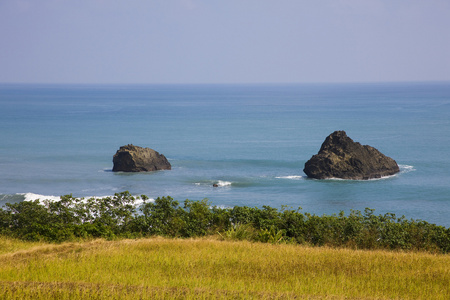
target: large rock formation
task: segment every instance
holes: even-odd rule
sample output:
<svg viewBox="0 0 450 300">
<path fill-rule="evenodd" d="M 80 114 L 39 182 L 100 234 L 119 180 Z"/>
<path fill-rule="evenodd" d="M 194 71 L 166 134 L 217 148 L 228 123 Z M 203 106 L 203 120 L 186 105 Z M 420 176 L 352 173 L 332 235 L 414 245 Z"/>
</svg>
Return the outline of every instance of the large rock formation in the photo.
<svg viewBox="0 0 450 300">
<path fill-rule="evenodd" d="M 160 170 L 171 170 L 171 165 L 168 161 L 165 156 L 152 149 L 148 148 L 144 148 L 136 146 L 129 144 L 120 148 L 113 157 L 113 161 L 114 165 L 112 171 L 135 172 L 153 171 Z"/>
<path fill-rule="evenodd" d="M 384 155 L 376 149 L 367 145 L 363 145 L 354 141 L 346 135 L 345 131 L 335 131 L 326 138 L 318 153 L 305 163 L 304 171 L 309 177 L 317 179 L 336 178 L 346 179 L 363 180 L 378 178 L 395 174 L 399 172 L 399 168 L 396 162 L 391 158 Z"/>
</svg>

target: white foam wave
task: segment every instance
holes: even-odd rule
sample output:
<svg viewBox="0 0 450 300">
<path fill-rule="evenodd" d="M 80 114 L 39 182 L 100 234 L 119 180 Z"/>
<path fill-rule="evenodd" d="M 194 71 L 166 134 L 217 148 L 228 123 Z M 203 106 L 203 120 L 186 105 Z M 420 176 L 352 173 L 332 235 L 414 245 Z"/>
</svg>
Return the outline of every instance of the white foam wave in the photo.
<svg viewBox="0 0 450 300">
<path fill-rule="evenodd" d="M 58 201 L 60 200 L 60 196 L 46 195 L 37 194 L 33 193 L 23 193 L 25 194 L 20 194 L 24 196 L 24 201 L 34 201 L 40 199 L 38 200 L 44 201 L 42 200 Z"/>
<path fill-rule="evenodd" d="M 383 176 L 379 178 L 370 178 L 369 181 L 383 180 L 392 178 L 397 176 L 397 174 L 393 174 L 395 175 L 391 175 Z"/>
<path fill-rule="evenodd" d="M 47 195 L 43 195 L 32 193 L 20 193 L 22 194 L 19 194 L 24 196 L 24 201 L 32 201 L 39 200 L 42 202 L 43 200 L 56 201 L 60 201 L 60 196 Z M 95 196 L 79 197 L 75 197 L 75 198 L 87 200 L 88 199 L 100 199 L 108 197 L 115 197 L 110 195 L 111 196 Z M 134 203 L 139 205 L 144 203 L 144 200 L 141 199 L 140 196 L 137 195 L 133 196 L 136 199 Z M 155 201 L 152 197 L 145 201 L 148 202 L 153 202 Z"/>
<path fill-rule="evenodd" d="M 323 180 L 340 181 L 346 181 L 355 182 L 362 181 L 360 182 L 377 181 L 384 180 L 392 178 L 397 176 L 399 174 L 393 174 L 395 175 L 391 175 L 383 176 L 378 178 L 360 179 L 352 179 L 334 178 L 327 178 Z"/>
<path fill-rule="evenodd" d="M 400 171 L 402 173 L 408 173 L 410 172 L 415 171 L 417 170 L 413 167 L 415 166 L 409 165 L 399 165 Z"/>
<path fill-rule="evenodd" d="M 348 179 L 331 177 L 331 178 L 320 179 L 321 180 L 332 181 L 341 181 L 356 182 L 360 181 L 361 182 L 375 181 L 384 180 L 395 177 L 398 175 L 396 174 L 392 175 L 384 176 L 378 178 L 360 179 Z M 312 179 L 315 180 L 319 180 L 319 179 Z"/>
<path fill-rule="evenodd" d="M 278 176 L 274 178 L 280 179 L 284 179 L 299 180 L 304 178 L 304 176 L 298 175 L 291 175 L 287 176 Z"/>
<path fill-rule="evenodd" d="M 399 165 L 400 172 L 396 174 L 393 175 L 383 176 L 379 178 L 371 178 L 367 180 L 355 180 L 338 178 L 331 177 L 333 178 L 327 178 L 323 180 L 336 181 L 364 181 L 362 182 L 371 181 L 375 181 L 389 179 L 397 176 L 402 173 L 408 173 L 417 170 L 413 167 L 415 166 L 407 165 Z"/>
<path fill-rule="evenodd" d="M 232 184 L 232 182 L 219 180 L 220 181 L 218 181 L 214 184 L 217 184 L 217 186 L 222 187 L 227 186 L 231 186 Z"/>
</svg>

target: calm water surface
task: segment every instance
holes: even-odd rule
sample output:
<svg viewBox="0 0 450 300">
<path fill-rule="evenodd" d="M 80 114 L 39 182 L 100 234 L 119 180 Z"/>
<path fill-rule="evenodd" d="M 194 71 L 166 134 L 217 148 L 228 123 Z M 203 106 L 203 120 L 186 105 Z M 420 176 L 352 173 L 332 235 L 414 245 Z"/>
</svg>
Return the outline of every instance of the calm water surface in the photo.
<svg viewBox="0 0 450 300">
<path fill-rule="evenodd" d="M 320 215 L 374 208 L 377 215 L 389 212 L 446 226 L 450 226 L 450 112 L 450 83 L 389 83 L 385 84 L 285 85 L 113 85 L 109 86 L 79 85 L 0 85 L 0 204 L 33 199 L 55 198 L 70 193 L 77 197 L 104 196 L 127 190 L 136 195 L 144 194 L 152 198 L 169 195 L 178 200 L 208 198 L 213 205 L 229 207 L 236 205 L 257 206 L 267 205 L 277 208 L 286 205 Z M 308 180 L 302 170 L 306 161 L 317 152 L 325 138 L 335 130 L 345 130 L 353 140 L 370 145 L 396 160 L 402 171 L 396 176 L 372 181 Z M 111 172 L 113 156 L 119 147 L 129 143 L 154 149 L 165 155 L 172 164 L 172 171 L 132 174 Z M 211 187 L 218 182 L 219 188 Z"/>
</svg>

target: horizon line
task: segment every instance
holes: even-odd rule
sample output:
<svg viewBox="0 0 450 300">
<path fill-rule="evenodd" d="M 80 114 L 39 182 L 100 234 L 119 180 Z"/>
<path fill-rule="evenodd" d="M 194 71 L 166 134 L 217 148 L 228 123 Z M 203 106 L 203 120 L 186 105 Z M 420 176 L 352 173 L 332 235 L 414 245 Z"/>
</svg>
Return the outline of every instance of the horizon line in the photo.
<svg viewBox="0 0 450 300">
<path fill-rule="evenodd" d="M 167 85 L 165 86 L 174 85 L 183 86 L 208 85 L 212 86 L 217 85 L 260 85 L 335 85 L 358 84 L 409 84 L 432 83 L 450 83 L 450 80 L 397 80 L 393 81 L 329 81 L 293 82 L 202 82 L 136 82 L 134 83 L 130 82 L 126 83 L 114 82 L 45 82 L 0 82 L 0 85 L 37 85 L 70 86 L 68 85 L 77 86 L 112 86 L 116 85 L 127 86 L 154 86 L 158 85 L 160 86 Z"/>
</svg>

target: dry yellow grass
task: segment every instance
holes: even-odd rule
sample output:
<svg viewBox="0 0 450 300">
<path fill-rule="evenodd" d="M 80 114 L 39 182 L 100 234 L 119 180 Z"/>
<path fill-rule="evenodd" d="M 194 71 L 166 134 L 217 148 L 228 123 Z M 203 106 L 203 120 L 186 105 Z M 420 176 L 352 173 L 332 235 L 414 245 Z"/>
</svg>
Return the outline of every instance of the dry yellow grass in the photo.
<svg viewBox="0 0 450 300">
<path fill-rule="evenodd" d="M 9 238 L 4 237 L 0 236 L 0 255 L 2 254 L 9 253 L 13 253 L 17 251 L 26 250 L 40 245 L 44 245 L 44 243 L 34 242 L 27 242 Z"/>
<path fill-rule="evenodd" d="M 408 253 L 381 251 L 358 251 L 346 249 L 314 248 L 295 245 L 278 245 L 244 242 L 221 241 L 210 239 L 183 240 L 155 238 L 150 239 L 111 241 L 99 240 L 81 243 L 67 243 L 59 245 L 38 245 L 22 250 L 1 251 L 0 260 L 0 293 L 3 299 L 296 299 L 450 299 L 450 256 L 421 253 Z"/>
</svg>

